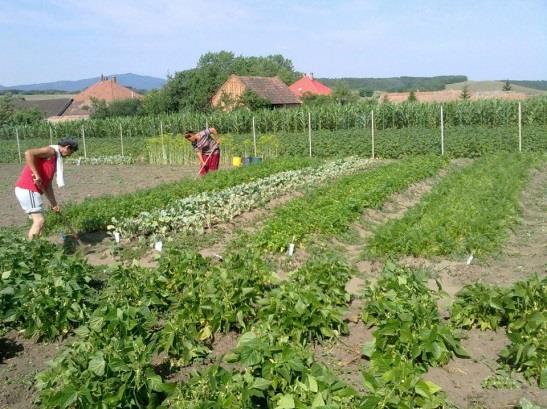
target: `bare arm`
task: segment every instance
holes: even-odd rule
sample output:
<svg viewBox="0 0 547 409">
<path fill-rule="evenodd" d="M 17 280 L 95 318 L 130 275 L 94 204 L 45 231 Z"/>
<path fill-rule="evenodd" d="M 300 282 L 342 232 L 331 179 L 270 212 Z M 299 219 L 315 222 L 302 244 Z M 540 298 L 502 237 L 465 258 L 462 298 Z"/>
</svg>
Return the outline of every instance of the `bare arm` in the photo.
<svg viewBox="0 0 547 409">
<path fill-rule="evenodd" d="M 44 192 L 49 201 L 50 201 L 52 208 L 53 211 L 59 211 L 59 207 L 56 199 L 55 196 L 52 184 L 50 182 L 50 185 L 46 188 L 45 192 Z"/>
</svg>

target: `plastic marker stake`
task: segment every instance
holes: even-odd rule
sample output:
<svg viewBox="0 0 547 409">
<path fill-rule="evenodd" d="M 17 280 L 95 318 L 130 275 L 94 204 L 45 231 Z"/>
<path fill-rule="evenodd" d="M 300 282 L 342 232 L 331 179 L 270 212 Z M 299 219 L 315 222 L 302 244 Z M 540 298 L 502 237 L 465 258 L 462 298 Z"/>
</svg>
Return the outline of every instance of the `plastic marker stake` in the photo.
<svg viewBox="0 0 547 409">
<path fill-rule="evenodd" d="M 114 235 L 115 242 L 119 244 L 120 242 L 120 233 L 116 231 L 112 234 Z"/>
<path fill-rule="evenodd" d="M 468 258 L 467 261 L 467 263 L 465 264 L 470 265 L 474 257 L 472 253 Z"/>
<path fill-rule="evenodd" d="M 163 244 L 161 240 L 160 241 L 156 241 L 154 245 L 154 249 L 159 252 L 161 252 L 163 247 Z"/>
<path fill-rule="evenodd" d="M 294 253 L 294 243 L 290 243 L 288 249 L 288 256 L 292 256 Z"/>
</svg>

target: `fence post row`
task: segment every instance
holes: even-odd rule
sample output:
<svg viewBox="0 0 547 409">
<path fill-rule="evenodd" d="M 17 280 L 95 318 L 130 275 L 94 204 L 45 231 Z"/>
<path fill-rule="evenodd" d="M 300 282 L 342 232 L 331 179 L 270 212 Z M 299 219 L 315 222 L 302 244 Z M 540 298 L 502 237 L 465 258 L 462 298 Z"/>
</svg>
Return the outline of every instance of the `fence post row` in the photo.
<svg viewBox="0 0 547 409">
<path fill-rule="evenodd" d="M 16 128 L 16 137 L 18 152 L 19 162 L 21 165 L 22 161 L 22 158 L 20 144 L 18 128 Z"/>
<path fill-rule="evenodd" d="M 167 158 L 164 141 L 163 122 L 164 121 L 160 120 L 160 132 L 161 138 L 162 152 L 162 156 L 164 164 L 168 163 L 167 162 Z"/>
<path fill-rule="evenodd" d="M 255 158 L 257 155 L 257 151 L 256 136 L 255 123 L 255 119 L 253 115 L 252 120 L 252 129 L 253 135 L 254 153 Z"/>
<path fill-rule="evenodd" d="M 87 159 L 87 152 L 86 147 L 85 132 L 83 124 L 81 128 L 81 129 L 83 145 L 84 153 L 84 159 Z"/>
<path fill-rule="evenodd" d="M 122 157 L 124 157 L 124 153 L 123 136 L 123 132 L 121 122 L 119 126 L 120 130 L 120 135 L 121 149 L 121 153 Z"/>
<path fill-rule="evenodd" d="M 371 113 L 371 128 L 372 136 L 371 141 L 372 159 L 375 159 L 375 148 L 374 129 L 374 110 L 372 110 Z"/>
<path fill-rule="evenodd" d="M 443 107 L 441 104 L 440 115 L 441 134 L 441 155 L 444 155 L 444 122 L 443 111 Z"/>
<path fill-rule="evenodd" d="M 309 146 L 309 156 L 312 157 L 312 144 L 311 125 L 311 112 L 308 112 L 308 128 Z"/>
<path fill-rule="evenodd" d="M 519 100 L 518 107 L 518 128 L 519 148 L 519 152 L 522 152 L 522 114 L 521 103 Z"/>
</svg>

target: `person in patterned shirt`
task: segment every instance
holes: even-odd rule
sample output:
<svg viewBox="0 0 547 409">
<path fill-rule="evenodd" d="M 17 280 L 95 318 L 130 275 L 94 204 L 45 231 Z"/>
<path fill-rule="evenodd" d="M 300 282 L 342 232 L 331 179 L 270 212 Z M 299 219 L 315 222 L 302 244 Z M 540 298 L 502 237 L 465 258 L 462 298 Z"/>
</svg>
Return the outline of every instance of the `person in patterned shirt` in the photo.
<svg viewBox="0 0 547 409">
<path fill-rule="evenodd" d="M 209 171 L 214 171 L 218 170 L 220 159 L 220 139 L 217 130 L 214 128 L 208 128 L 199 132 L 186 131 L 184 135 L 187 140 L 192 143 L 192 146 L 200 162 L 201 167 L 199 173 L 202 176 L 206 175 Z"/>
</svg>

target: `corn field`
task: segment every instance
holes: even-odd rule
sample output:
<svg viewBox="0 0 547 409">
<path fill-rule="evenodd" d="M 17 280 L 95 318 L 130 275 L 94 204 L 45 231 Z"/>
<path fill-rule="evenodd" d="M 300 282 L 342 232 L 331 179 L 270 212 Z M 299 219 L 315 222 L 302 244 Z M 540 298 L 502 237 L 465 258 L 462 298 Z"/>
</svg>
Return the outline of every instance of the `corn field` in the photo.
<svg viewBox="0 0 547 409">
<path fill-rule="evenodd" d="M 374 110 L 375 128 L 381 130 L 413 127 L 428 128 L 437 128 L 440 124 L 440 103 L 407 103 L 399 104 L 367 102 L 349 105 L 337 105 L 309 108 L 305 107 L 258 111 L 254 112 L 242 110 L 231 112 L 216 111 L 209 113 L 186 112 L 156 116 L 125 117 L 121 118 L 67 122 L 52 124 L 45 122 L 35 125 L 17 128 L 20 138 L 50 139 L 54 141 L 67 135 L 80 137 L 84 128 L 86 138 L 146 138 L 158 136 L 162 134 L 178 134 L 188 130 L 199 130 L 207 126 L 214 126 L 222 134 L 230 133 L 237 134 L 252 132 L 252 118 L 255 117 L 256 129 L 258 133 L 301 132 L 308 128 L 308 115 L 311 114 L 312 130 L 341 130 L 371 127 L 371 111 Z M 443 103 L 445 127 L 474 125 L 487 126 L 505 126 L 518 123 L 518 102 L 499 100 L 463 101 Z M 547 97 L 538 97 L 522 101 L 522 125 L 547 125 Z M 1 127 L 0 132 L 0 139 L 14 139 L 16 133 L 16 127 Z"/>
</svg>

